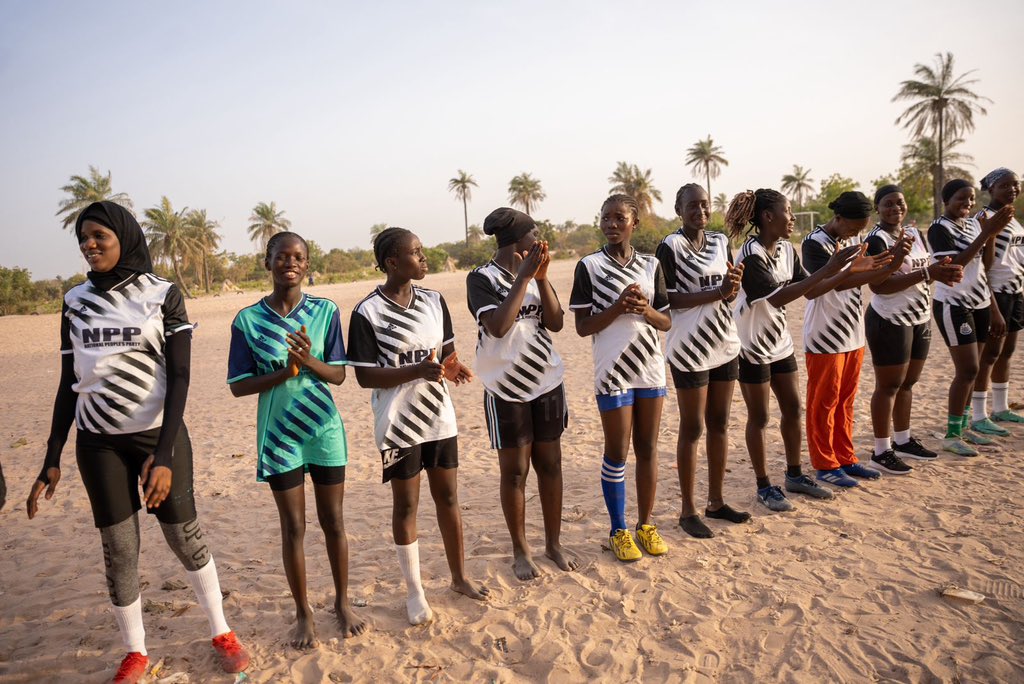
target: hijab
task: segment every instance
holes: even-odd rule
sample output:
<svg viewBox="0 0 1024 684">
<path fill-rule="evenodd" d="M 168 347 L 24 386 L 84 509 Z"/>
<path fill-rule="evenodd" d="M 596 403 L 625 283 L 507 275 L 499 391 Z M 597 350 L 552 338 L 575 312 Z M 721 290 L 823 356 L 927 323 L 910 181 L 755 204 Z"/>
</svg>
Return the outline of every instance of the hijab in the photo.
<svg viewBox="0 0 1024 684">
<path fill-rule="evenodd" d="M 86 276 L 94 286 L 104 291 L 108 291 L 134 274 L 153 272 L 153 266 L 143 230 L 133 215 L 125 207 L 110 201 L 102 201 L 91 204 L 78 216 L 75 227 L 76 235 L 80 243 L 82 238 L 82 227 L 86 221 L 93 221 L 114 232 L 120 244 L 120 258 L 114 268 L 106 272 L 89 271 Z"/>
</svg>

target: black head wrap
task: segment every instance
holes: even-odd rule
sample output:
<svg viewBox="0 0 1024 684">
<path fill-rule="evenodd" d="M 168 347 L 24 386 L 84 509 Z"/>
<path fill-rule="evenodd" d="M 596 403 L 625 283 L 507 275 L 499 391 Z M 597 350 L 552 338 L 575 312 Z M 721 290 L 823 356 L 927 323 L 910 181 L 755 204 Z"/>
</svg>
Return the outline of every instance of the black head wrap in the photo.
<svg viewBox="0 0 1024 684">
<path fill-rule="evenodd" d="M 965 188 L 972 187 L 972 184 L 966 180 L 962 179 L 954 179 L 947 182 L 943 187 L 941 191 L 941 196 L 944 203 L 948 203 L 956 193 Z"/>
<path fill-rule="evenodd" d="M 529 215 L 517 210 L 506 207 L 502 207 L 491 212 L 485 219 L 483 226 L 484 234 L 495 236 L 499 248 L 514 244 L 531 231 L 536 228 L 536 223 Z"/>
<path fill-rule="evenodd" d="M 901 186 L 894 184 L 888 184 L 878 188 L 874 196 L 874 205 L 877 207 L 883 198 L 890 194 L 903 192 Z"/>
<path fill-rule="evenodd" d="M 133 215 L 122 206 L 110 201 L 101 201 L 89 205 L 78 217 L 75 227 L 76 236 L 81 241 L 82 228 L 85 221 L 93 221 L 114 232 L 120 244 L 120 258 L 114 268 L 106 272 L 89 271 L 86 276 L 94 286 L 105 291 L 109 290 L 134 274 L 152 272 L 153 266 L 143 230 Z"/>
<path fill-rule="evenodd" d="M 839 197 L 832 201 L 828 206 L 837 216 L 849 219 L 862 219 L 871 216 L 872 204 L 864 194 L 858 191 L 848 191 L 842 193 Z"/>
<path fill-rule="evenodd" d="M 990 191 L 997 182 L 1004 177 L 1010 175 L 1015 175 L 1015 172 L 1008 168 L 1004 167 L 999 167 L 988 174 L 981 180 L 980 185 L 982 190 Z"/>
</svg>

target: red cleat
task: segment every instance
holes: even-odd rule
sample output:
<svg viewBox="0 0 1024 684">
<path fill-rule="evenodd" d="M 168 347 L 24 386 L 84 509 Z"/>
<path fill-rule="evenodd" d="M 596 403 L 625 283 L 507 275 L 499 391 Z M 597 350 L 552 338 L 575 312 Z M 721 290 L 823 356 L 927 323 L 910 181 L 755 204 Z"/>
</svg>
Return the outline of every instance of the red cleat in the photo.
<svg viewBox="0 0 1024 684">
<path fill-rule="evenodd" d="M 212 639 L 212 645 L 217 654 L 221 666 L 224 671 L 230 673 L 236 673 L 244 671 L 249 666 L 250 658 L 248 652 L 238 640 L 234 632 L 230 631 Z"/>
<path fill-rule="evenodd" d="M 118 670 L 113 679 L 111 680 L 113 684 L 134 684 L 140 681 L 145 674 L 149 666 L 149 660 L 147 656 L 137 652 L 130 652 L 124 657 Z"/>
</svg>

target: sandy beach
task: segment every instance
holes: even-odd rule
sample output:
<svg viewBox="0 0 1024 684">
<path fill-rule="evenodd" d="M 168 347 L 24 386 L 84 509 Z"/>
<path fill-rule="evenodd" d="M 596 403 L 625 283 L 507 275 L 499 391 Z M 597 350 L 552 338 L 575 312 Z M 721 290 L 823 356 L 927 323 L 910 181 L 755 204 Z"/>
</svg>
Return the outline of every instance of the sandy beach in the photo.
<svg viewBox="0 0 1024 684">
<path fill-rule="evenodd" d="M 460 493 L 469 573 L 491 587 L 491 601 L 482 604 L 448 590 L 449 575 L 432 505 L 424 490 L 419 519 L 422 575 L 435 620 L 417 628 L 406 623 L 403 585 L 390 535 L 390 490 L 380 483 L 380 457 L 373 445 L 369 391 L 358 387 L 353 375 L 333 392 L 348 432 L 350 457 L 345 507 L 350 550 L 350 595 L 372 627 L 363 636 L 343 641 L 334 620 L 330 571 L 308 484 L 306 543 L 310 600 L 317 614 L 320 648 L 300 653 L 286 644 L 294 613 L 280 559 L 278 518 L 269 488 L 254 481 L 256 398 L 233 399 L 225 383 L 229 327 L 235 312 L 259 296 L 249 292 L 188 301 L 191 318 L 200 324 L 194 338 L 192 383 L 186 418 L 193 439 L 198 509 L 219 569 L 228 620 L 254 655 L 247 676 L 252 681 L 626 682 L 797 681 L 1024 682 L 1023 486 L 1015 462 L 1024 447 L 1024 427 L 972 460 L 943 454 L 936 463 L 914 462 L 911 476 L 883 478 L 821 502 L 793 494 L 796 511 L 774 515 L 756 503 L 753 474 L 743 446 L 744 407 L 738 387 L 733 400 L 726 499 L 755 516 L 745 525 L 709 520 L 715 539 L 691 539 L 678 528 L 679 488 L 674 458 L 678 408 L 672 395 L 666 402 L 659 443 L 660 477 L 655 516 L 671 552 L 625 566 L 605 548 L 608 523 L 599 482 L 602 433 L 593 394 L 590 342 L 575 335 L 570 313 L 555 342 L 566 363 L 571 422 L 562 442 L 565 480 L 562 542 L 583 560 L 578 572 L 563 573 L 542 556 L 543 538 L 535 478 L 529 480 L 527 529 L 544 575 L 532 583 L 520 583 L 511 572 L 509 540 L 498 502 L 498 465 L 487 443 L 479 382 L 453 390 L 460 431 Z M 0 682 L 96 682 L 111 677 L 123 653 L 107 597 L 100 546 L 69 440 L 57 495 L 29 522 L 23 501 L 41 464 L 58 376 L 58 315 L 0 317 L 0 454 L 11 493 L 0 521 Z M 154 681 L 231 682 L 214 664 L 205 620 L 154 519 L 145 516 L 140 566 L 150 659 L 164 662 Z M 936 331 L 929 363 L 916 390 L 914 432 L 933 450 L 944 424 L 946 389 L 953 366 Z M 422 285 L 442 291 L 452 311 L 460 357 L 472 361 L 477 329 L 466 307 L 464 272 L 429 275 Z M 855 441 L 865 460 L 873 442 L 867 408 L 874 375 L 866 363 L 858 399 Z M 309 288 L 339 304 L 346 329 L 351 309 L 376 283 L 361 282 Z M 567 310 L 574 261 L 553 263 L 552 279 Z M 768 432 L 771 475 L 778 483 L 785 465 L 775 422 Z M 971 603 L 938 595 L 950 583 L 984 594 L 983 602 Z M 1024 362 L 1017 361 L 1010 401 L 1024 397 Z M 791 305 L 788 318 L 799 348 L 803 304 Z M 628 471 L 628 518 L 635 523 L 635 481 Z M 706 464 L 698 470 L 698 495 L 706 491 Z M 163 589 L 173 579 L 184 588 Z"/>
</svg>

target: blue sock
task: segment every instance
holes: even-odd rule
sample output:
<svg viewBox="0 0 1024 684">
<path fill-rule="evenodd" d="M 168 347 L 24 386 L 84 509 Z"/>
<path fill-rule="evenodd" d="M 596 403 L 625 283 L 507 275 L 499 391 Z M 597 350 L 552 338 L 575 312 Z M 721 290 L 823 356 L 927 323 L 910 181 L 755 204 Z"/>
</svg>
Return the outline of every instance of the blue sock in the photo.
<svg viewBox="0 0 1024 684">
<path fill-rule="evenodd" d="M 603 494 L 610 517 L 612 535 L 617 530 L 627 528 L 625 516 L 625 475 L 626 467 L 625 463 L 616 463 L 610 460 L 605 456 L 603 460 L 601 474 L 601 482 Z"/>
</svg>

